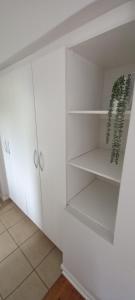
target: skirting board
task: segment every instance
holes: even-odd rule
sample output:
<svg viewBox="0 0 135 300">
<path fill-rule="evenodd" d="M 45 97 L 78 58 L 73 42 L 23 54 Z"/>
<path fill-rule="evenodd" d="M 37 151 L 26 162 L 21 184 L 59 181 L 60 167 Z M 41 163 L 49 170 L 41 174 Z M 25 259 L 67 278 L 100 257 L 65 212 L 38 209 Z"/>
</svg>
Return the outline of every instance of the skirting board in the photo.
<svg viewBox="0 0 135 300">
<path fill-rule="evenodd" d="M 95 300 L 97 299 L 85 289 L 76 279 L 64 266 L 63 264 L 61 265 L 62 273 L 76 289 L 84 298 L 86 300 Z"/>
</svg>

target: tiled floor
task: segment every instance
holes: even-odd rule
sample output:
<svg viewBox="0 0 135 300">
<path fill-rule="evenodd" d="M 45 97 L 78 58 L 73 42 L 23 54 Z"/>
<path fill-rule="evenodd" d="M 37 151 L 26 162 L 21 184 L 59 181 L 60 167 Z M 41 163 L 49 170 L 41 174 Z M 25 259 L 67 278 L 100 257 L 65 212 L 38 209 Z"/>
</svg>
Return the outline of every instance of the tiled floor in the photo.
<svg viewBox="0 0 135 300">
<path fill-rule="evenodd" d="M 0 300 L 6 299 L 9 300 L 41 300 L 60 275 L 61 255 L 61 253 L 54 245 L 32 222 L 9 200 L 0 207 Z"/>
</svg>

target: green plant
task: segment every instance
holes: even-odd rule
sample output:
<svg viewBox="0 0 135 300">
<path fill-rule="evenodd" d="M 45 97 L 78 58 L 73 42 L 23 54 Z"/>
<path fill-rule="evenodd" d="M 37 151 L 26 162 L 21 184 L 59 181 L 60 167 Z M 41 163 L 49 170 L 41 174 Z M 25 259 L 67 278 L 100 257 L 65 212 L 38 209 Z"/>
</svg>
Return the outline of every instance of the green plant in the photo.
<svg viewBox="0 0 135 300">
<path fill-rule="evenodd" d="M 115 162 L 117 165 L 119 161 L 120 152 L 121 148 L 121 143 L 125 118 L 125 113 L 129 104 L 131 87 L 131 74 L 128 74 L 127 78 L 123 75 L 118 78 L 114 83 L 112 90 L 112 94 L 111 96 L 109 108 L 107 125 L 106 142 L 108 144 L 110 140 L 110 136 L 111 130 L 113 134 L 112 141 L 111 162 Z"/>
</svg>

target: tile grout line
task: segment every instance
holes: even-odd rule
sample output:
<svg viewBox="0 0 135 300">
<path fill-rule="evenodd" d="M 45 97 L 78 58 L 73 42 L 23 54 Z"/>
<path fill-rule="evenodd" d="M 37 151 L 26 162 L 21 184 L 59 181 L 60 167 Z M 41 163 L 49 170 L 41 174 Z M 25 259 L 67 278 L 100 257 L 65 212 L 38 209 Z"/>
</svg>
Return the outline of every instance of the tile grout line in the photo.
<svg viewBox="0 0 135 300">
<path fill-rule="evenodd" d="M 44 259 L 45 261 L 46 259 L 56 247 L 57 250 L 57 248 L 55 245 L 44 258 L 43 260 L 42 258 L 42 260 L 36 267 L 36 268 L 34 268 L 35 271 L 39 278 L 44 284 L 47 288 L 49 291 L 50 288 L 44 280 L 42 279 L 37 271 L 37 268 L 43 263 Z"/>
<path fill-rule="evenodd" d="M 44 256 L 44 257 L 39 264 L 35 267 L 33 268 L 36 269 L 40 266 L 40 264 L 44 263 L 43 262 L 51 253 L 56 247 L 55 245 L 52 249 L 50 249 L 48 253 L 46 253 L 48 254 Z"/>
<path fill-rule="evenodd" d="M 23 216 L 14 224 L 8 227 L 7 228 L 1 219 L 1 218 L 0 216 L 0 221 L 2 224 L 7 230 L 12 228 L 21 222 L 21 221 L 27 219 L 25 218 L 29 219 L 25 221 L 28 222 L 26 221 L 30 221 L 35 225 L 26 215 Z M 22 213 L 22 212 L 21 211 L 21 213 Z"/>
<path fill-rule="evenodd" d="M 49 288 L 47 285 L 43 280 L 38 273 L 36 269 L 34 271 L 38 277 L 39 279 L 44 285 L 48 292 Z"/>
<path fill-rule="evenodd" d="M 0 236 L 6 232 L 8 230 L 5 229 L 4 231 L 0 233 Z"/>
<path fill-rule="evenodd" d="M 7 228 L 6 230 L 9 234 L 15 244 L 16 244 L 17 248 L 11 252 L 8 256 L 5 256 L 7 257 L 3 259 L 0 263 L 5 260 L 12 254 L 17 250 L 19 249 L 29 264 L 32 268 L 32 272 L 30 274 L 33 272 L 35 272 L 38 277 L 47 289 L 48 291 L 49 289 L 48 285 L 43 281 L 43 280 L 38 273 L 36 269 L 40 266 L 40 264 L 44 263 L 43 262 L 51 253 L 56 247 L 54 244 L 54 246 L 48 253 L 41 261 L 36 267 L 33 267 L 33 266 L 27 257 L 24 253 L 22 249 L 21 250 L 21 246 L 33 236 L 34 236 L 34 233 L 35 235 L 37 231 L 32 234 L 32 236 L 31 236 L 22 243 L 23 244 L 18 245 L 14 238 L 13 238 L 11 234 L 8 230 Z M 26 280 L 28 276 L 22 281 L 22 283 L 20 284 L 18 285 L 21 286 L 21 284 Z M 17 286 L 15 290 L 12 293 L 19 287 Z"/>
<path fill-rule="evenodd" d="M 20 250 L 23 255 L 32 268 L 33 270 L 33 272 L 34 270 L 37 275 L 36 269 L 32 266 L 32 265 L 30 261 L 29 261 L 27 257 L 24 253 L 20 247 Z M 45 287 L 47 287 L 47 290 L 48 288 L 45 283 L 43 281 L 42 279 L 43 284 L 44 283 Z M 40 278 L 39 275 L 38 277 Z"/>
<path fill-rule="evenodd" d="M 5 300 L 17 290 L 31 275 L 31 274 L 35 272 L 35 273 L 39 279 L 43 284 L 47 290 L 47 292 L 50 288 L 44 281 L 40 276 L 37 271 L 37 269 L 43 262 L 51 253 L 56 247 L 55 244 L 53 247 L 43 258 L 40 262 L 36 267 L 33 267 L 33 266 L 23 251 L 21 247 L 21 246 L 37 233 L 38 231 L 42 233 L 42 232 L 28 217 L 28 221 L 31 221 L 37 228 L 37 230 L 30 236 L 20 244 L 17 244 L 17 243 L 12 235 L 9 230 L 13 227 L 19 223 L 26 217 L 24 213 L 24 217 L 22 216 L 23 217 L 19 220 L 13 225 L 7 228 L 6 228 L 1 219 L 0 220 L 5 229 L 0 235 L 3 233 L 7 232 L 17 247 L 15 250 L 14 250 L 0 262 L 0 263 L 4 261 L 5 260 L 16 251 L 19 249 L 22 254 L 25 258 L 30 266 L 31 266 L 32 270 L 24 279 L 9 295 L 5 298 L 4 299 L 0 292 L 0 295 L 2 299 L 3 300 Z M 8 212 L 17 207 L 12 207 L 6 212 L 2 214 L 4 214 L 8 213 Z M 47 238 L 48 240 L 48 237 Z"/>
<path fill-rule="evenodd" d="M 3 300 L 3 298 L 1 292 L 0 293 L 1 300 Z"/>
<path fill-rule="evenodd" d="M 43 259 L 35 268 L 33 266 L 27 257 L 24 253 L 20 246 L 21 245 L 17 245 L 19 250 L 20 250 L 23 255 L 29 264 L 32 268 L 32 272 L 35 272 L 38 277 L 47 289 L 48 291 L 49 287 L 47 285 L 42 279 L 39 275 L 37 271 L 36 272 L 36 268 L 43 262 L 43 260 L 45 260 L 47 256 L 51 253 L 54 248 L 55 250 L 55 245 Z M 21 284 L 28 278 L 26 277 L 23 281 L 19 286 L 21 286 Z M 13 239 L 13 240 L 15 243 L 17 242 Z M 17 286 L 15 290 L 13 292 L 19 287 Z M 10 236 L 11 236 L 11 235 L 9 232 Z"/>
<path fill-rule="evenodd" d="M 49 288 L 39 275 L 36 269 L 45 259 L 52 251 L 55 247 L 55 246 L 48 252 L 36 267 L 33 267 L 33 266 L 27 257 L 24 253 L 21 247 L 24 243 L 28 241 L 31 237 L 35 235 L 38 231 L 39 230 L 37 226 L 37 231 L 32 234 L 32 235 L 19 245 L 15 240 L 9 230 L 16 225 L 21 222 L 24 217 L 25 219 L 25 214 L 23 218 L 23 216 L 13 225 L 7 228 L 0 218 L 0 220 L 5 229 L 0 235 L 6 232 L 7 232 L 17 247 L 15 250 L 14 250 L 7 256 L 2 260 L 0 262 L 1 263 L 5 260 L 16 251 L 19 249 L 22 254 L 25 258 L 29 264 L 31 266 L 32 270 L 29 274 L 30 275 L 26 276 L 24 280 L 18 285 L 17 286 L 9 295 L 4 298 L 3 297 L 1 293 L 0 294 L 1 299 L 4 300 L 5 300 L 13 294 L 15 294 L 14 293 L 32 274 L 32 273 L 36 272 L 35 273 L 44 286 L 47 290 L 47 292 Z M 0 216 L 4 215 L 10 211 L 14 209 L 14 207 L 11 207 L 11 208 Z M 29 222 L 29 219 L 28 220 Z"/>
<path fill-rule="evenodd" d="M 10 207 L 7 211 L 3 212 L 2 211 L 6 206 L 4 208 L 0 209 L 0 218 L 3 214 L 4 215 L 14 208 L 17 208 L 14 206 Z M 8 205 L 7 204 L 7 206 L 8 206 Z"/>
<path fill-rule="evenodd" d="M 18 244 L 17 243 L 11 234 L 8 230 L 7 228 L 3 233 L 3 234 L 7 232 L 10 236 L 13 241 L 17 247 L 17 249 L 16 247 L 13 251 L 0 261 L 0 264 L 5 260 L 18 249 L 20 249 L 21 250 L 21 246 L 26 242 L 37 233 L 37 231 L 35 232 L 28 238 L 22 243 L 20 245 Z M 36 267 L 37 268 L 43 261 L 50 253 L 56 246 L 54 244 L 54 246 L 49 252 L 45 257 L 44 255 L 44 258 L 42 260 Z M 35 269 L 34 266 L 33 269 Z M 29 261 L 28 258 L 27 260 Z M 0 235 L 2 235 L 1 233 Z M 24 251 L 22 251 L 20 251 L 22 252 Z"/>
<path fill-rule="evenodd" d="M 18 285 L 17 286 L 9 295 L 2 299 L 3 300 L 4 299 L 5 300 L 15 292 L 25 281 L 26 280 L 27 280 L 30 275 L 31 277 L 31 275 L 34 271 L 34 269 L 31 265 L 30 263 L 28 264 L 32 267 L 32 271 L 22 280 L 24 281 L 20 281 L 22 282 Z M 7 231 L 9 234 L 12 239 L 15 243 L 17 247 L 12 253 L 9 253 L 11 254 L 7 256 L 9 256 L 14 252 L 19 249 L 20 250 L 21 250 L 20 247 L 19 246 L 14 239 L 10 233 L 11 232 L 8 232 L 8 229 Z M 21 253 L 22 253 L 24 257 L 25 257 L 23 253 L 22 252 L 22 250 Z M 4 259 L 5 260 L 7 257 Z M 27 261 L 28 263 L 28 260 Z"/>
<path fill-rule="evenodd" d="M 55 245 L 49 252 L 42 260 L 34 269 L 36 273 L 39 278 L 44 284 L 47 288 L 49 290 L 50 289 L 45 281 L 42 279 L 37 271 L 37 269 L 43 262 L 43 261 L 47 259 L 47 258 L 56 247 Z"/>
<path fill-rule="evenodd" d="M 10 229 L 15 226 L 19 223 L 21 223 L 19 222 L 23 220 L 23 216 L 21 219 L 17 221 L 18 222 L 9 227 L 6 227 L 5 225 L 1 219 L 0 218 L 0 222 L 2 223 L 3 226 L 4 224 L 4 226 L 7 230 Z"/>
<path fill-rule="evenodd" d="M 12 206 L 7 210 L 3 212 L 3 210 L 6 206 L 4 208 L 0 209 L 0 217 L 8 213 L 12 210 L 14 209 L 19 210 L 22 212 L 19 207 L 18 207 L 14 205 Z M 7 206 L 8 206 L 8 205 L 7 204 Z"/>
<path fill-rule="evenodd" d="M 25 218 L 25 214 L 23 218 L 23 215 L 22 217 L 18 222 L 11 226 L 7 228 L 0 218 L 0 220 L 5 229 L 0 235 L 3 233 L 7 232 L 17 247 L 15 250 L 14 250 L 7 256 L 2 260 L 1 259 L 0 263 L 4 261 L 5 260 L 17 250 L 19 249 L 22 254 L 25 258 L 31 267 L 32 268 L 32 272 L 27 276 L 26 277 L 9 295 L 5 298 L 2 297 L 1 292 L 0 295 L 2 299 L 6 299 L 16 291 L 31 274 L 35 272 L 35 273 L 43 284 L 47 290 L 48 292 L 49 287 L 47 285 L 42 279 L 39 275 L 36 269 L 37 268 L 39 267 L 41 263 L 45 260 L 52 251 L 54 248 L 55 250 L 55 244 L 53 247 L 44 257 L 36 267 L 33 267 L 33 266 L 23 251 L 21 247 L 25 242 L 26 242 L 33 236 L 38 232 L 39 228 L 37 226 L 37 231 L 32 234 L 32 235 L 19 245 L 15 240 L 9 230 L 16 225 L 24 218 Z M 3 214 L 5 214 L 7 213 L 15 207 L 11 207 L 8 211 Z M 29 222 L 29 219 L 28 220 Z"/>
<path fill-rule="evenodd" d="M 13 251 L 0 261 L 0 264 L 4 261 L 12 254 L 20 247 L 17 247 L 17 248 L 13 250 Z"/>
<path fill-rule="evenodd" d="M 23 216 L 14 224 L 8 227 L 6 227 L 6 226 L 2 220 L 0 215 L 0 221 L 6 230 L 10 229 L 19 223 L 21 222 L 19 221 L 23 221 L 21 220 L 25 218 L 25 216 Z M 6 212 L 4 213 L 5 215 L 6 213 Z M 11 208 L 10 210 L 12 210 Z M 7 213 L 8 213 L 9 212 L 7 212 Z M 22 213 L 22 212 L 21 211 L 21 213 Z"/>
<path fill-rule="evenodd" d="M 17 243 L 11 235 L 9 231 L 9 234 L 12 238 L 15 243 L 18 247 L 18 248 L 21 252 L 25 258 L 37 275 L 47 289 L 48 290 L 49 289 L 47 285 L 42 279 L 39 275 L 36 269 L 37 269 L 42 262 L 46 259 L 53 250 L 53 248 L 54 250 L 56 246 L 53 247 L 49 252 L 42 260 L 36 267 L 33 267 L 33 266 L 27 257 L 24 253 L 22 249 L 21 250 L 21 246 L 23 243 L 20 245 L 17 244 Z M 32 238 L 30 237 L 26 240 L 27 242 L 29 238 Z M 32 234 L 32 235 L 33 236 L 35 233 Z"/>
<path fill-rule="evenodd" d="M 38 273 L 36 269 L 37 269 L 44 260 L 46 260 L 46 259 L 53 250 L 54 248 L 55 250 L 55 245 L 48 253 L 45 257 L 44 255 L 44 257 L 39 264 L 35 267 L 33 266 L 31 262 L 30 262 L 28 258 L 25 254 L 21 248 L 20 246 L 19 248 L 20 250 L 22 254 L 23 254 L 27 261 L 31 266 L 39 278 L 47 289 L 48 291 L 49 288 L 45 282 L 43 280 Z"/>
<path fill-rule="evenodd" d="M 15 245 L 18 247 L 16 248 L 8 255 L 3 259 L 0 261 L 0 264 L 5 260 L 11 255 L 19 248 L 18 245 L 16 245 L 16 242 Z M 0 291 L 0 296 L 2 300 L 6 299 L 2 296 L 2 295 Z M 2 233 L 8 232 L 7 228 L 4 229 L 6 230 Z M 10 237 L 11 237 L 11 236 L 10 235 Z M 13 240 L 13 239 L 12 238 L 12 240 Z"/>
<path fill-rule="evenodd" d="M 13 250 L 14 251 L 9 252 L 11 253 L 9 254 L 4 258 L 1 260 L 0 259 L 0 264 L 5 260 L 19 248 L 19 247 L 15 242 L 11 236 L 10 234 L 9 234 L 12 240 L 15 244 L 15 245 L 18 247 Z M 6 233 L 6 232 L 9 233 L 7 229 L 6 228 L 5 232 L 4 232 L 2 233 Z"/>
<path fill-rule="evenodd" d="M 26 215 L 21 210 L 19 207 L 15 206 L 12 207 L 7 211 L 1 215 L 0 216 L 0 221 L 6 230 L 9 230 L 10 229 L 21 222 L 22 220 L 27 219 L 26 222 L 29 221 L 33 223 L 37 228 L 38 231 L 39 229 L 36 224 L 34 224 L 30 218 Z M 2 220 L 1 221 L 1 217 L 7 213 L 12 210 L 15 210 L 13 209 L 20 211 L 20 212 L 23 216 L 14 224 L 9 227 L 6 227 Z"/>
<path fill-rule="evenodd" d="M 22 242 L 20 243 L 22 244 L 17 244 L 17 243 L 12 235 L 9 230 L 10 229 L 12 229 L 11 228 L 7 229 L 8 232 L 9 233 L 13 240 L 18 246 L 18 247 L 22 245 L 27 241 L 36 233 L 40 230 L 37 228 L 38 229 L 34 232 L 27 238 Z M 17 224 L 16 223 L 16 225 L 17 225 Z M 34 225 L 35 225 L 35 224 L 34 223 Z"/>
<path fill-rule="evenodd" d="M 3 226 L 5 230 L 1 233 L 0 234 L 0 235 L 4 233 L 7 229 L 3 223 L 1 219 L 0 220 L 0 221 Z"/>
<path fill-rule="evenodd" d="M 7 297 L 10 297 L 20 286 L 21 288 L 21 286 L 25 281 L 26 280 L 32 275 L 33 272 L 34 274 L 34 270 L 32 270 L 23 280 L 20 284 L 18 284 L 16 288 L 10 293 L 8 294 L 9 295 L 2 299 L 5 300 L 9 298 Z"/>
</svg>

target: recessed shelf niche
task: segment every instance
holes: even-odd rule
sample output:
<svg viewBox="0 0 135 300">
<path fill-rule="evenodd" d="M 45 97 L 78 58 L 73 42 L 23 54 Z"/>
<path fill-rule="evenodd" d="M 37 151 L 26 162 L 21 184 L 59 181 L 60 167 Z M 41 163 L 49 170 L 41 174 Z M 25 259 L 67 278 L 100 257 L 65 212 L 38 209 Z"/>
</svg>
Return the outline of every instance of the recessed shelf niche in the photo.
<svg viewBox="0 0 135 300">
<path fill-rule="evenodd" d="M 69 200 L 67 204 L 67 208 L 69 212 L 76 216 L 82 222 L 88 226 L 88 227 L 93 229 L 96 233 L 100 235 L 107 240 L 112 243 L 114 236 L 115 223 L 118 200 L 119 188 L 119 184 L 112 184 L 108 181 L 101 178 L 103 177 L 96 176 L 91 173 L 85 172 L 83 170 L 77 169 L 72 166 L 68 166 L 68 174 L 70 186 L 69 189 Z"/>
<path fill-rule="evenodd" d="M 98 234 L 112 243 L 114 237 L 118 198 L 127 139 L 130 119 L 130 108 L 126 111 L 124 130 L 122 141 L 121 154 L 120 160 L 118 166 L 110 163 L 111 151 L 111 142 L 106 146 L 106 135 L 107 117 L 111 93 L 114 82 L 120 75 L 135 72 L 135 55 L 131 52 L 131 48 L 135 50 L 135 43 L 132 37 L 134 33 L 135 25 L 131 24 L 126 24 L 75 46 L 67 50 L 67 171 L 67 209 L 78 218 L 82 222 L 87 225 Z M 119 39 L 120 34 L 122 38 L 122 44 Z M 111 47 L 112 43 L 114 46 L 114 52 Z M 75 193 L 72 192 L 74 185 Z M 107 223 L 109 219 L 111 224 Z M 115 118 L 115 114 L 112 116 Z"/>
</svg>

